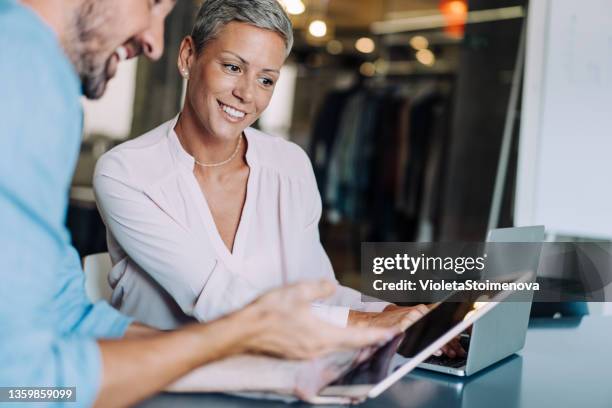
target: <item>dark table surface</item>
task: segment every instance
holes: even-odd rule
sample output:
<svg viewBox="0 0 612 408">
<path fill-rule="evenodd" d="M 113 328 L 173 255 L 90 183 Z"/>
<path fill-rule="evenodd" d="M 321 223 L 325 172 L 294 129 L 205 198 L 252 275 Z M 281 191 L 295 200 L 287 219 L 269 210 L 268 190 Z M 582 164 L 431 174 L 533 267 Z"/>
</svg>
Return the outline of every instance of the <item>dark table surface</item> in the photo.
<svg viewBox="0 0 612 408">
<path fill-rule="evenodd" d="M 471 377 L 461 378 L 419 370 L 413 371 L 377 398 L 367 401 L 359 406 L 391 408 L 395 407 L 462 408 L 522 408 L 541 407 L 570 408 L 612 408 L 612 317 L 588 316 L 581 319 L 536 320 L 530 325 L 524 349 L 517 354 Z M 179 394 L 161 393 L 139 405 L 146 408 L 160 407 L 279 407 L 288 405 L 283 403 L 264 400 L 256 400 L 217 394 Z M 292 407 L 307 406 L 302 403 L 294 403 Z"/>
</svg>

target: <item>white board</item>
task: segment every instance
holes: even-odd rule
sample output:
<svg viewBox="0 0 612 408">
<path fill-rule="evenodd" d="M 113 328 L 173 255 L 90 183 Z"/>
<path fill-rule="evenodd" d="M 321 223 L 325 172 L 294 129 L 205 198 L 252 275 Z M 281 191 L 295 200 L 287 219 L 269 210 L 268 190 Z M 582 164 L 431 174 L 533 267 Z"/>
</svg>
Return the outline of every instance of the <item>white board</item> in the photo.
<svg viewBox="0 0 612 408">
<path fill-rule="evenodd" d="M 608 0 L 531 0 L 528 16 L 527 49 L 522 111 L 515 209 L 516 225 L 545 225 L 548 232 L 571 236 L 612 239 L 612 2 Z"/>
</svg>

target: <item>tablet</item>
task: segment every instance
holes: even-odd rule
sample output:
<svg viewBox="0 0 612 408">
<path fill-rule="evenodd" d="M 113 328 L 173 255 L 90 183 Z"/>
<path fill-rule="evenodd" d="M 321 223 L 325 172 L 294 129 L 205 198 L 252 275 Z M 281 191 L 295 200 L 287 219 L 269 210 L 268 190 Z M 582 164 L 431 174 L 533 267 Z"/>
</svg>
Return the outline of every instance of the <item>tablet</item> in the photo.
<svg viewBox="0 0 612 408">
<path fill-rule="evenodd" d="M 331 402 L 332 397 L 348 398 L 353 401 L 376 397 L 455 337 L 469 329 L 475 321 L 486 314 L 513 292 L 512 290 L 473 290 L 453 293 L 445 301 L 434 304 L 430 311 L 413 324 L 403 333 L 376 351 L 371 357 L 352 368 L 338 380 L 319 393 L 320 400 L 309 401 L 314 403 Z M 505 282 L 527 283 L 531 281 L 533 273 L 525 272 L 504 279 Z"/>
</svg>

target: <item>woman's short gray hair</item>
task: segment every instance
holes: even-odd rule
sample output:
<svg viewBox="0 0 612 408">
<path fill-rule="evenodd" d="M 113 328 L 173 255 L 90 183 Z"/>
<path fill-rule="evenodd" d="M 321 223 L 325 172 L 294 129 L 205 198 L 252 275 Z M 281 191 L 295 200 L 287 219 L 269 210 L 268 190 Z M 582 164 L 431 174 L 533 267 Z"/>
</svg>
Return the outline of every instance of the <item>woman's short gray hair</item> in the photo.
<svg viewBox="0 0 612 408">
<path fill-rule="evenodd" d="M 208 42 L 216 38 L 224 26 L 233 21 L 248 23 L 256 27 L 273 31 L 279 34 L 284 39 L 286 48 L 286 56 L 290 53 L 293 43 L 293 34 L 291 22 L 285 11 L 277 0 L 205 0 L 198 12 L 191 35 L 195 43 L 196 52 L 199 54 Z"/>
</svg>

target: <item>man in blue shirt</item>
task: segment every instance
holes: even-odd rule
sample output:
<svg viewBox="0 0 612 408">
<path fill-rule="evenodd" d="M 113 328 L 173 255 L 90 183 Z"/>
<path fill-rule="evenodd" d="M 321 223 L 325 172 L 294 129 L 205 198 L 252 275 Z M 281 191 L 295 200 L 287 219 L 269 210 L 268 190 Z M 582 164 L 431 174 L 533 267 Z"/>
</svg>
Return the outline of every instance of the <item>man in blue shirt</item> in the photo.
<svg viewBox="0 0 612 408">
<path fill-rule="evenodd" d="M 270 292 L 240 311 L 211 323 L 195 325 L 170 333 L 161 333 L 133 322 L 104 303 L 92 304 L 86 298 L 80 261 L 76 252 L 69 244 L 69 235 L 64 225 L 69 185 L 79 150 L 82 119 L 79 97 L 99 98 L 122 60 L 143 54 L 150 59 L 159 59 L 163 50 L 163 23 L 176 0 L 0 0 L 0 300 L 0 387 L 76 387 L 77 406 L 111 406 L 131 404 L 154 393 L 195 367 L 234 353 L 263 353 L 289 358 L 308 358 L 338 349 L 359 347 L 387 339 L 395 330 L 350 328 L 342 330 L 318 320 L 310 314 L 310 301 L 330 295 L 334 285 L 323 282 L 296 285 Z"/>
</svg>

